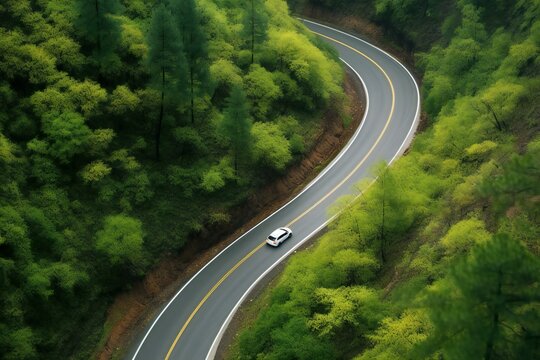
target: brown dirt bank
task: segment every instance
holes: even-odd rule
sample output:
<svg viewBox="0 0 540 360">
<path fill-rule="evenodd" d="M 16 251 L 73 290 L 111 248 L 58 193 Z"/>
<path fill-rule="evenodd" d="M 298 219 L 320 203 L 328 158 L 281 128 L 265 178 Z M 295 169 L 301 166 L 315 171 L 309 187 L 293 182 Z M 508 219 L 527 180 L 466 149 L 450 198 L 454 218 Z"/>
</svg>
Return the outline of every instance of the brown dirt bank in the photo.
<svg viewBox="0 0 540 360">
<path fill-rule="evenodd" d="M 366 19 L 360 18 L 356 13 L 345 14 L 338 11 L 332 11 L 311 5 L 305 7 L 301 17 L 322 23 L 358 36 L 360 38 L 368 41 L 393 55 L 406 65 L 420 85 L 420 76 L 414 72 L 414 54 L 406 52 L 384 38 L 384 30 Z M 238 334 L 257 319 L 258 310 L 267 306 L 269 289 L 275 286 L 287 262 L 285 261 L 273 269 L 264 279 L 258 283 L 248 295 L 233 317 L 222 337 L 215 356 L 215 360 L 225 360 L 231 357 L 232 346 L 238 341 Z M 428 120 L 426 114 L 422 111 L 416 133 L 422 133 L 428 126 Z M 302 245 L 296 252 L 309 249 L 326 230 L 326 229 Z M 410 150 L 406 148 L 405 154 Z"/>
<path fill-rule="evenodd" d="M 231 210 L 231 219 L 240 219 L 222 227 L 226 229 L 219 232 L 207 231 L 197 236 L 197 241 L 189 241 L 180 254 L 166 257 L 138 283 L 130 290 L 119 295 L 109 309 L 105 326 L 106 333 L 94 357 L 101 360 L 120 358 L 143 328 L 157 316 L 158 311 L 173 295 L 178 289 L 213 257 L 242 234 L 262 220 L 293 197 L 335 157 L 347 142 L 359 125 L 364 112 L 364 98 L 363 89 L 358 78 L 347 69 L 344 86 L 348 104 L 346 111 L 351 120 L 350 126 L 345 127 L 340 116 L 334 111 L 329 111 L 324 115 L 323 124 L 314 146 L 308 154 L 297 164 L 288 169 L 287 174 L 264 187 L 242 205 Z"/>
</svg>

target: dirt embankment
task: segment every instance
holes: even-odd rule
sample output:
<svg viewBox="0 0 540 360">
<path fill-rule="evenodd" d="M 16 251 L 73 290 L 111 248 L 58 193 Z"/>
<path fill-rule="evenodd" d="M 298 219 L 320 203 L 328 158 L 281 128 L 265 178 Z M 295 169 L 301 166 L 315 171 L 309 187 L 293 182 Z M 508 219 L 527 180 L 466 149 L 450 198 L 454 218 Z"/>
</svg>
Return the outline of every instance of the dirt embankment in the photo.
<svg viewBox="0 0 540 360">
<path fill-rule="evenodd" d="M 240 219 L 235 223 L 231 223 L 218 233 L 214 232 L 206 232 L 203 241 L 190 241 L 181 254 L 165 258 L 138 283 L 131 290 L 119 295 L 109 309 L 105 326 L 107 333 L 102 345 L 94 357 L 101 360 L 116 358 L 122 355 L 147 324 L 154 319 L 162 305 L 171 298 L 178 289 L 213 257 L 243 233 L 258 223 L 293 197 L 329 163 L 345 145 L 359 125 L 364 112 L 364 96 L 360 80 L 348 70 L 344 84 L 347 100 L 346 113 L 352 120 L 349 126 L 345 127 L 340 116 L 335 111 L 330 111 L 325 114 L 323 124 L 314 147 L 299 163 L 291 167 L 284 176 L 276 180 L 259 191 L 244 204 L 231 211 L 231 219 Z"/>
</svg>

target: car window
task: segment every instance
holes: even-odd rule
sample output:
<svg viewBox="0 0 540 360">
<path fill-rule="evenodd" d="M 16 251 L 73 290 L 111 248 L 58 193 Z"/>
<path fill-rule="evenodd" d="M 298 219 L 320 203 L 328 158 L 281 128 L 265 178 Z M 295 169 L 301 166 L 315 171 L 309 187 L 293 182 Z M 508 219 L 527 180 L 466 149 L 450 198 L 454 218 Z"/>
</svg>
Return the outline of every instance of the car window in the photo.
<svg viewBox="0 0 540 360">
<path fill-rule="evenodd" d="M 274 236 L 270 235 L 268 238 L 271 240 L 275 240 L 276 238 Z"/>
</svg>

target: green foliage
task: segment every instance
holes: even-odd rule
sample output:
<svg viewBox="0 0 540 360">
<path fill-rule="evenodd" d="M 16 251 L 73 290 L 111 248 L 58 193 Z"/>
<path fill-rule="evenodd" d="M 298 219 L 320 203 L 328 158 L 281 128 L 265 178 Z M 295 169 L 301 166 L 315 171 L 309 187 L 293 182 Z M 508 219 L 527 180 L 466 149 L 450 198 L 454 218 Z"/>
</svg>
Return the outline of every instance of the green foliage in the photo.
<svg viewBox="0 0 540 360">
<path fill-rule="evenodd" d="M 305 125 L 316 131 L 326 107 L 310 89 L 309 78 L 331 80 L 329 98 L 340 92 L 341 79 L 338 59 L 312 37 L 289 13 L 284 0 L 254 1 L 255 34 L 252 52 L 246 31 L 250 3 L 234 1 L 66 0 L 8 0 L 0 4 L 0 222 L 0 357 L 10 359 L 86 359 L 94 356 L 107 308 L 119 291 L 131 287 L 164 253 L 178 253 L 193 235 L 211 225 L 229 222 L 228 211 L 273 177 L 257 166 L 268 159 L 252 157 L 252 115 L 274 126 L 264 133 L 266 142 L 272 136 L 296 152 L 311 147 L 313 139 L 301 129 Z M 302 58 L 301 49 L 308 48 L 312 54 L 306 58 L 309 76 L 299 79 L 285 64 L 278 70 L 279 57 L 265 48 L 271 44 L 266 33 L 279 30 L 297 37 L 295 58 Z M 286 130 L 284 119 L 294 115 L 295 119 L 314 119 L 308 123 L 296 120 L 294 131 Z M 273 160 L 265 166 L 282 168 L 291 161 L 287 150 L 284 161 Z M 370 276 L 372 266 L 365 272 L 351 271 L 351 278 Z M 162 153 L 160 161 L 155 161 L 153 149 Z M 344 273 L 351 267 L 342 259 Z M 241 167 L 235 172 L 235 157 Z M 274 149 L 271 156 L 279 156 L 279 151 Z"/>
<path fill-rule="evenodd" d="M 312 44 L 307 41 L 305 36 L 292 31 L 286 31 L 274 29 L 270 29 L 266 46 L 264 50 L 275 55 L 272 60 L 274 66 L 281 70 L 285 70 L 290 73 L 291 77 L 296 80 L 304 92 L 326 104 L 332 96 L 339 96 L 343 93 L 338 84 L 340 76 L 335 75 L 341 72 L 335 62 L 330 62 L 326 60 L 323 52 Z M 309 106 L 316 106 L 312 102 Z"/>
<path fill-rule="evenodd" d="M 463 254 L 476 244 L 484 244 L 490 237 L 489 233 L 486 231 L 484 223 L 478 219 L 470 218 L 472 219 L 463 220 L 453 225 L 445 236 L 441 238 L 441 244 L 445 250 L 446 254 L 452 257 L 458 254 Z"/>
<path fill-rule="evenodd" d="M 540 194 L 540 186 L 538 180 L 540 173 L 540 166 L 539 162 L 540 148 L 538 145 L 540 141 L 537 139 L 529 144 L 529 148 L 526 154 L 519 156 L 514 155 L 510 160 L 506 162 L 501 170 L 494 178 L 486 179 L 482 185 L 482 190 L 483 194 L 492 198 L 497 211 L 504 211 L 513 206 L 517 206 L 522 207 L 530 212 L 533 217 L 537 219 L 539 213 L 535 198 Z"/>
<path fill-rule="evenodd" d="M 298 348 L 283 338 L 293 338 L 313 346 L 313 339 L 319 340 L 317 352 L 329 359 L 355 358 L 360 359 L 521 359 L 538 357 L 540 260 L 538 215 L 539 184 L 538 85 L 539 8 L 536 1 L 494 2 L 466 0 L 453 1 L 377 0 L 361 5 L 349 1 L 332 2 L 313 0 L 308 3 L 352 11 L 372 7 L 377 21 L 384 26 L 385 33 L 406 48 L 420 47 L 424 52 L 415 54 L 423 71 L 423 103 L 431 125 L 417 136 L 407 155 L 394 162 L 390 168 L 380 165 L 374 172 L 377 179 L 373 184 L 367 180 L 357 185 L 358 195 L 341 198 L 329 212 L 339 215 L 327 232 L 312 248 L 293 257 L 270 294 L 267 306 L 260 311 L 255 321 L 240 333 L 236 358 L 300 358 L 296 353 L 283 351 L 285 347 Z M 285 99 L 300 99 L 304 91 L 302 80 L 298 87 L 290 86 L 289 79 L 298 80 L 306 69 L 301 61 L 289 67 L 295 48 L 292 37 L 285 43 L 285 32 L 269 29 L 269 39 L 280 39 L 273 50 L 281 61 L 267 62 L 281 71 L 273 76 Z M 280 116 L 277 123 L 291 144 L 297 122 Z M 291 324 L 309 324 L 309 331 Z M 286 51 L 278 46 L 287 43 Z"/>
<path fill-rule="evenodd" d="M 227 180 L 235 178 L 234 174 L 235 172 L 228 159 L 225 158 L 220 161 L 220 163 L 209 168 L 203 175 L 202 179 L 201 186 L 204 190 L 208 192 L 212 192 L 220 189 L 224 187 Z"/>
<path fill-rule="evenodd" d="M 253 64 L 255 55 L 256 47 L 267 37 L 268 23 L 268 16 L 264 8 L 265 6 L 264 2 L 260 0 L 242 0 L 244 9 L 242 34 L 249 48 L 251 56 L 251 64 Z"/>
<path fill-rule="evenodd" d="M 75 111 L 80 113 L 87 117 L 99 115 L 101 104 L 107 99 L 107 95 L 106 91 L 93 81 L 87 80 L 80 82 L 68 77 L 62 77 L 52 86 L 47 88 L 42 91 L 37 91 L 30 97 L 30 101 L 34 109 L 35 114 L 39 116 L 44 116 L 49 113 L 54 113 L 70 111 Z"/>
<path fill-rule="evenodd" d="M 315 313 L 309 323 L 312 328 L 322 336 L 333 335 L 340 332 L 353 329 L 361 333 L 375 328 L 382 316 L 382 307 L 377 295 L 373 290 L 362 287 L 352 287 L 333 289 L 327 289 L 321 288 L 316 291 L 315 295 L 317 304 L 329 310 L 324 313 Z"/>
<path fill-rule="evenodd" d="M 368 338 L 376 345 L 355 358 L 355 360 L 380 359 L 385 359 L 389 360 L 398 358 L 407 359 L 415 359 L 410 355 L 417 345 L 423 342 L 432 330 L 432 326 L 426 313 L 423 311 L 414 309 L 407 310 L 398 318 L 387 318 L 382 321 L 380 327 Z"/>
<path fill-rule="evenodd" d="M 105 177 L 110 174 L 111 168 L 101 161 L 96 161 L 87 165 L 81 172 L 81 176 L 85 182 L 90 183 L 97 182 L 101 180 Z"/>
<path fill-rule="evenodd" d="M 227 101 L 227 107 L 225 110 L 223 119 L 220 125 L 220 130 L 228 141 L 231 146 L 234 160 L 234 167 L 236 173 L 240 165 L 246 163 L 250 155 L 252 144 L 251 133 L 252 123 L 249 114 L 247 99 L 244 91 L 239 87 L 234 87 Z"/>
<path fill-rule="evenodd" d="M 5 352 L 3 352 L 6 360 L 29 359 L 37 359 L 37 353 L 35 347 L 35 342 L 34 335 L 31 328 L 25 327 L 7 335 L 8 331 L 2 333 L 6 335 L 1 337 L 0 343 Z"/>
<path fill-rule="evenodd" d="M 58 115 L 54 114 L 49 115 L 44 119 L 43 130 L 47 137 L 46 153 L 64 163 L 68 163 L 72 157 L 84 151 L 89 138 L 91 135 L 91 131 L 86 125 L 82 116 L 76 113 L 66 112 Z"/>
<path fill-rule="evenodd" d="M 259 65 L 256 64 L 251 66 L 250 71 L 245 77 L 244 80 L 247 95 L 252 102 L 252 103 L 257 105 L 253 108 L 255 120 L 264 120 L 268 112 L 272 107 L 274 103 L 281 95 L 280 88 L 273 82 L 272 73 L 266 70 Z"/>
<path fill-rule="evenodd" d="M 180 34 L 170 10 L 162 3 L 153 12 L 148 38 L 149 49 L 147 61 L 152 85 L 157 89 L 163 92 L 167 90 L 179 90 L 186 78 L 186 64 L 185 56 Z"/>
<path fill-rule="evenodd" d="M 111 93 L 110 98 L 109 111 L 115 115 L 123 115 L 133 113 L 140 106 L 141 100 L 139 96 L 130 90 L 126 85 L 120 85 Z"/>
<path fill-rule="evenodd" d="M 271 123 L 255 123 L 252 130 L 253 142 L 253 154 L 255 159 L 263 165 L 279 171 L 283 170 L 287 164 L 291 161 L 292 157 L 290 150 L 290 145 L 288 141 L 284 136 L 279 126 Z"/>
<path fill-rule="evenodd" d="M 156 122 L 155 133 L 155 141 L 156 157 L 159 161 L 160 155 L 160 146 L 162 126 L 163 120 L 169 103 L 178 105 L 178 99 L 170 100 L 171 92 L 176 94 L 183 89 L 183 82 L 187 73 L 185 61 L 185 56 L 179 31 L 175 25 L 173 16 L 168 8 L 162 2 L 153 12 L 150 30 L 148 35 L 149 49 L 147 64 L 151 77 L 151 85 L 155 88 L 160 91 L 161 95 L 159 117 Z"/>
<path fill-rule="evenodd" d="M 120 2 L 117 0 L 78 0 L 75 2 L 77 9 L 78 17 L 76 26 L 82 38 L 95 48 L 94 56 L 99 63 L 101 71 L 105 73 L 111 73 L 120 67 L 120 61 L 116 53 L 118 45 L 120 41 L 120 27 L 117 21 L 114 17 L 120 10 Z"/>
<path fill-rule="evenodd" d="M 540 315 L 538 311 L 538 301 L 540 277 L 540 261 L 514 240 L 505 235 L 497 235 L 490 240 L 475 248 L 469 256 L 451 269 L 448 275 L 429 288 L 426 304 L 434 329 L 420 350 L 425 353 L 441 352 L 446 359 L 476 359 L 480 353 L 487 360 L 501 355 L 506 358 L 533 358 L 538 356 L 538 351 L 533 334 L 538 333 L 538 322 Z"/>
<path fill-rule="evenodd" d="M 143 238 L 142 223 L 138 220 L 128 216 L 122 215 L 113 215 L 105 218 L 103 229 L 96 232 L 96 249 L 106 255 L 112 265 L 119 265 L 140 266 L 143 258 Z"/>
</svg>

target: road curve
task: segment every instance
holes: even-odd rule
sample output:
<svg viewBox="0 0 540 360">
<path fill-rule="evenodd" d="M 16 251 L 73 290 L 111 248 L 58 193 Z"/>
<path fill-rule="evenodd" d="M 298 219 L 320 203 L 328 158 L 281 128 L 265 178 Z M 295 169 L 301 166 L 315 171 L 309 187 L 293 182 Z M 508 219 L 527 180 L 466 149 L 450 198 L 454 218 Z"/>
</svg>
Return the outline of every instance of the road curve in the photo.
<svg viewBox="0 0 540 360">
<path fill-rule="evenodd" d="M 315 179 L 295 198 L 236 240 L 208 263 L 165 305 L 158 316 L 140 335 L 127 355 L 125 359 L 140 360 L 173 359 L 192 360 L 212 359 L 222 334 L 236 309 L 253 286 L 276 265 L 329 222 L 328 207 L 342 195 L 354 193 L 353 185 L 369 175 L 370 168 L 382 159 L 390 163 L 403 152 L 412 138 L 418 122 L 420 102 L 418 87 L 410 72 L 392 56 L 360 39 L 329 27 L 305 20 L 306 26 L 334 46 L 338 51 L 342 60 L 361 78 L 367 97 L 366 112 L 362 123 L 347 145 L 319 176 Z M 271 231 L 280 226 L 289 226 L 295 234 L 277 249 L 264 245 L 264 239 Z"/>
</svg>

